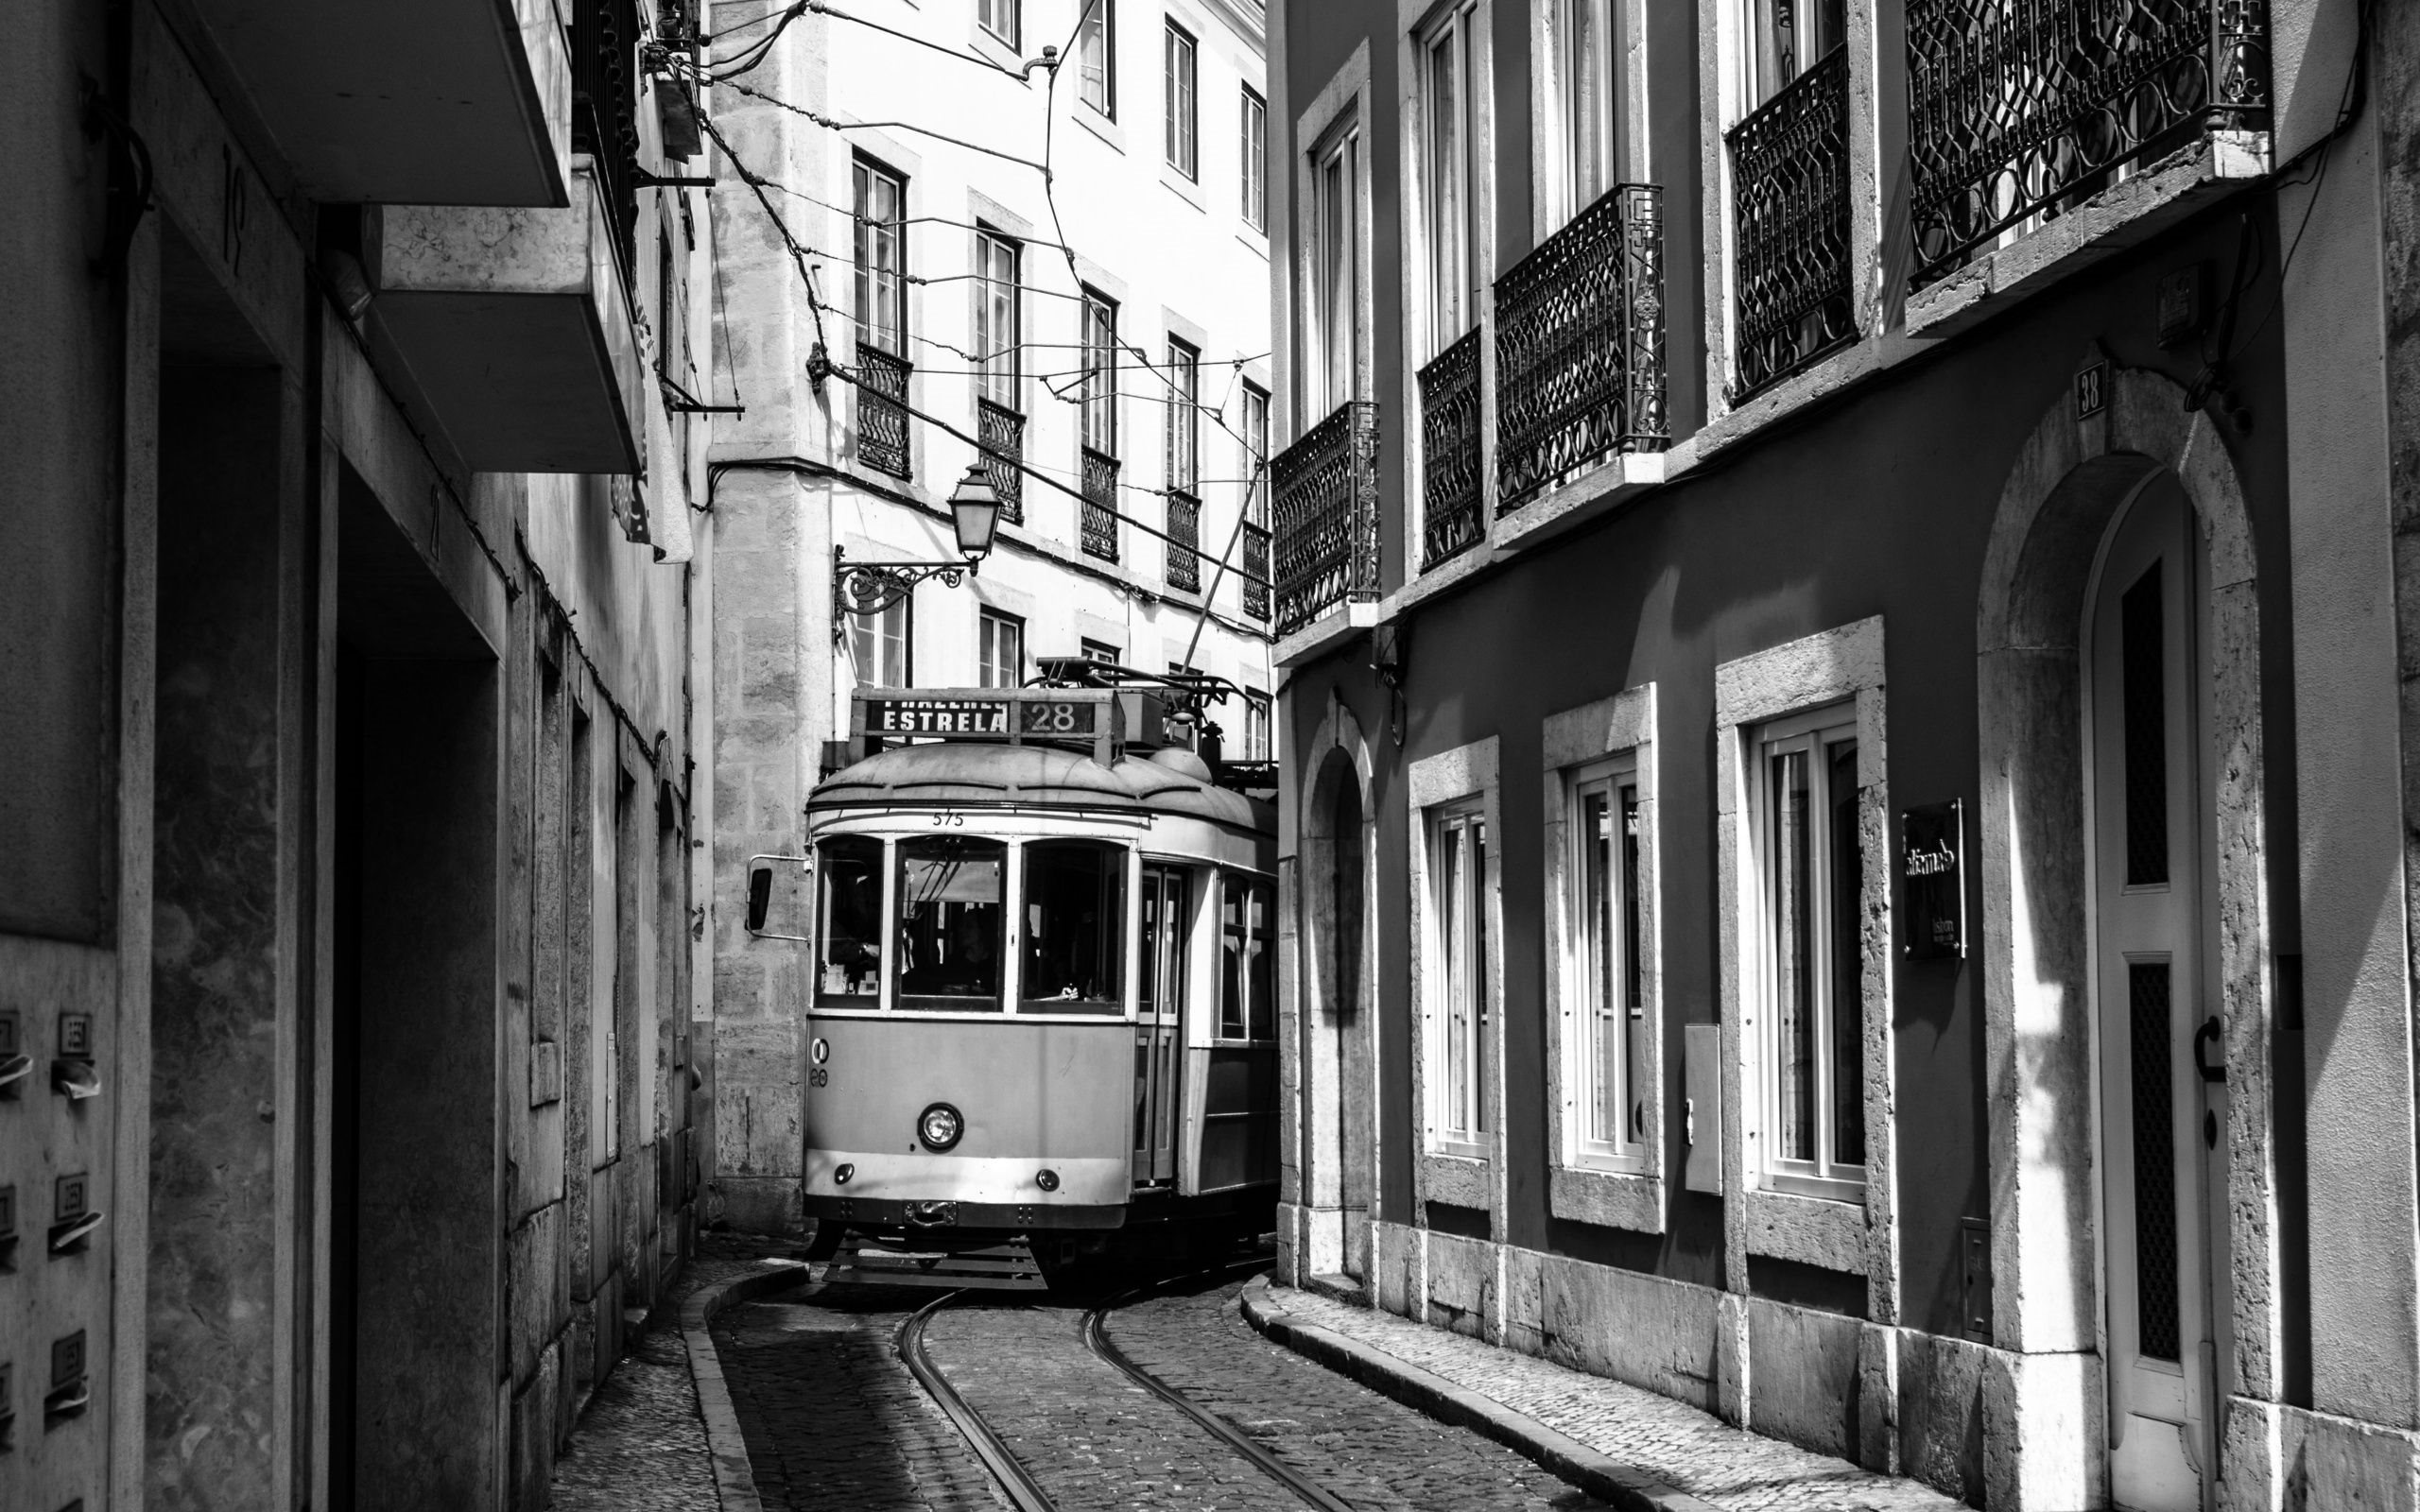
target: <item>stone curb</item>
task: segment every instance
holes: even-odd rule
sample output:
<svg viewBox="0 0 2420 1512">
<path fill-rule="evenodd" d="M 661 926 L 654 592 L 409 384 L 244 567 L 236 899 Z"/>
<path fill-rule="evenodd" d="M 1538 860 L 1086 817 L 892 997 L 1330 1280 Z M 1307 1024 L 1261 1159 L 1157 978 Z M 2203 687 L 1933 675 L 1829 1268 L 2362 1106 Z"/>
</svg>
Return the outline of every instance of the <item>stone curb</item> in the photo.
<svg viewBox="0 0 2420 1512">
<path fill-rule="evenodd" d="M 1249 1324 L 1269 1338 L 1394 1400 L 1443 1421 L 1467 1428 L 1512 1450 L 1598 1499 L 1629 1512 L 1724 1512 L 1721 1508 L 1608 1456 L 1495 1400 L 1374 1347 L 1318 1325 L 1300 1321 L 1270 1299 L 1269 1277 L 1248 1282 L 1241 1296 L 1242 1312 Z"/>
<path fill-rule="evenodd" d="M 808 1266 L 795 1263 L 774 1263 L 771 1268 L 739 1277 L 716 1286 L 701 1288 L 682 1302 L 681 1326 L 706 1436 L 720 1512 L 762 1512 L 748 1451 L 710 1332 L 713 1319 L 729 1307 L 808 1280 Z"/>
</svg>

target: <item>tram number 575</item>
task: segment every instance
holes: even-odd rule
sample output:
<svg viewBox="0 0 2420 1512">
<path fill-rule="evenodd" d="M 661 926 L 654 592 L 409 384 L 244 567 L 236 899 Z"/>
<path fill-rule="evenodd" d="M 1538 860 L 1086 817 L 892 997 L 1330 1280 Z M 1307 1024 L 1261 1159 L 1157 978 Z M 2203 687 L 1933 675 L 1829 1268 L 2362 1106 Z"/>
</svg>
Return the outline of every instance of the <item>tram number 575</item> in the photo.
<svg viewBox="0 0 2420 1512">
<path fill-rule="evenodd" d="M 938 811 L 931 816 L 932 828 L 963 828 L 964 820 L 963 815 L 954 811 Z"/>
</svg>

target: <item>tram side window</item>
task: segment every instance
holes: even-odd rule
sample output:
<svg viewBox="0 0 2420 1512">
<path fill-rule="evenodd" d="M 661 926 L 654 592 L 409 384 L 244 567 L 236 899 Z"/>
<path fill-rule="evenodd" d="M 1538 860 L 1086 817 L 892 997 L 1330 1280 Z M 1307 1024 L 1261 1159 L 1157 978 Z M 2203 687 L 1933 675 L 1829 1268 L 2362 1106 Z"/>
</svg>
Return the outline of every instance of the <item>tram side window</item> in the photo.
<svg viewBox="0 0 2420 1512">
<path fill-rule="evenodd" d="M 1222 879 L 1220 992 L 1219 1036 L 1222 1039 L 1262 1040 L 1274 1039 L 1272 909 L 1270 888 L 1268 883 L 1230 875 Z"/>
<path fill-rule="evenodd" d="M 1123 1013 L 1122 969 L 1124 953 L 1123 906 L 1126 851 L 1116 845 L 1088 841 L 1029 842 L 1025 848 L 1026 946 L 1021 1001 L 1024 1012 Z"/>
<path fill-rule="evenodd" d="M 900 1009 L 932 1011 L 997 1011 L 1001 1006 L 1001 969 L 1006 847 L 1002 842 L 962 838 L 918 838 L 899 842 L 898 882 L 897 1005 Z"/>
<path fill-rule="evenodd" d="M 817 996 L 819 1007 L 869 1008 L 879 1006 L 882 848 L 880 840 L 844 836 L 824 841 L 816 848 L 819 860 L 819 979 Z"/>
</svg>

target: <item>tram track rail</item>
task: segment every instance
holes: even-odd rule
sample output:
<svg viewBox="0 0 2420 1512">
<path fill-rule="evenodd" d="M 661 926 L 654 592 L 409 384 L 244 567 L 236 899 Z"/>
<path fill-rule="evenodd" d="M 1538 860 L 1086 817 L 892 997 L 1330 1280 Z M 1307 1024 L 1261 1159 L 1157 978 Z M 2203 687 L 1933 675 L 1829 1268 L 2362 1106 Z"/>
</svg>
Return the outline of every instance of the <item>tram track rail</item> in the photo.
<svg viewBox="0 0 2420 1512">
<path fill-rule="evenodd" d="M 1201 1404 L 1128 1356 L 1107 1333 L 1107 1319 L 1116 1312 L 1167 1288 L 1146 1285 L 1085 1310 L 1079 1323 L 1080 1336 L 1094 1355 L 1182 1414 L 1197 1427 L 1317 1512 L 1355 1512 L 1350 1504 L 1275 1457 L 1225 1417 Z M 904 1320 L 895 1340 L 899 1360 L 958 1429 L 1016 1512 L 1057 1512 L 1057 1503 L 1033 1472 L 931 1359 L 925 1344 L 928 1325 L 938 1314 L 970 1293 L 962 1288 L 937 1298 Z M 1191 1280 L 1238 1268 L 1225 1265 L 1182 1280 Z"/>
</svg>

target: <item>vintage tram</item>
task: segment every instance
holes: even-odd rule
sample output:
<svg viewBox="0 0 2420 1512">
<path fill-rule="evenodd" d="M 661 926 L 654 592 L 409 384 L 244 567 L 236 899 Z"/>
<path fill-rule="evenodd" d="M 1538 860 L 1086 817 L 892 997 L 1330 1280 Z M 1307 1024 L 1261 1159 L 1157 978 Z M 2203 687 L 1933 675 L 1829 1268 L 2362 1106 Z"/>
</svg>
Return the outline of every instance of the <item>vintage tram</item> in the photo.
<svg viewBox="0 0 2420 1512">
<path fill-rule="evenodd" d="M 1211 678 L 1139 679 L 1088 663 L 1050 662 L 1038 685 L 1011 689 L 859 691 L 846 762 L 810 796 L 804 940 L 809 951 L 804 1199 L 825 1257 L 843 1240 L 933 1257 L 1028 1248 L 1046 1273 L 1134 1246 L 1189 1251 L 1270 1227 L 1278 1176 L 1274 807 L 1255 790 L 1269 772 L 1219 762 L 1203 706 L 1232 689 Z M 752 871 L 751 922 L 760 933 L 768 878 Z"/>
</svg>

